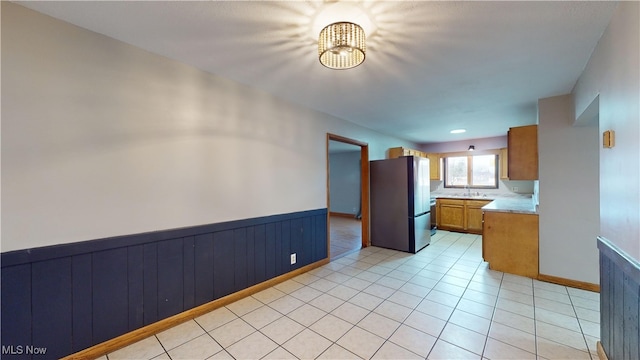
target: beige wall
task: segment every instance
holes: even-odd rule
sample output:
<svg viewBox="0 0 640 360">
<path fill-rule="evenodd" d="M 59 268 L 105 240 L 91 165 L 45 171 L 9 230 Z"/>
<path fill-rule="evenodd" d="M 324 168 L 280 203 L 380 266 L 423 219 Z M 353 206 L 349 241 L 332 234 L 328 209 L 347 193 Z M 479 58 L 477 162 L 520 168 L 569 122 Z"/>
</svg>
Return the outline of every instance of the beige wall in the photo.
<svg viewBox="0 0 640 360">
<path fill-rule="evenodd" d="M 595 284 L 599 284 L 599 260 L 596 239 L 599 233 L 598 160 L 599 137 L 597 125 L 583 126 L 572 126 L 573 118 L 573 95 L 564 95 L 538 100 L 539 184 L 539 269 L 541 274 L 548 275 Z"/>
<path fill-rule="evenodd" d="M 595 100 L 595 107 L 598 111 L 599 137 L 606 130 L 614 130 L 616 135 L 616 146 L 612 149 L 605 149 L 599 146 L 600 184 L 600 234 L 612 242 L 633 258 L 640 261 L 640 2 L 619 2 L 609 25 L 600 40 L 574 89 L 576 118 L 584 119 L 582 115 Z"/>
<path fill-rule="evenodd" d="M 326 133 L 330 132 L 369 143 L 371 159 L 383 158 L 388 147 L 417 145 L 380 134 L 330 116 L 285 102 L 268 94 L 213 75 L 98 34 L 65 23 L 5 1 L 2 5 L 2 143 L 2 208 L 1 251 L 6 251 L 107 237 L 321 208 L 326 208 Z"/>
</svg>

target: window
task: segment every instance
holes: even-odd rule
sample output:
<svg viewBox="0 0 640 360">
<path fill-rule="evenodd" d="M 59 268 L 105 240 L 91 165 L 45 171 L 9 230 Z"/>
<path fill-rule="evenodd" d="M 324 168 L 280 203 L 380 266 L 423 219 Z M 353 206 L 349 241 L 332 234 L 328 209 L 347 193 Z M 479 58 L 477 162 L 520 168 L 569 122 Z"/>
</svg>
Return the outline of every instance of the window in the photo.
<svg viewBox="0 0 640 360">
<path fill-rule="evenodd" d="M 497 155 L 491 154 L 488 155 L 451 156 L 444 158 L 444 170 L 445 188 L 498 188 Z"/>
</svg>

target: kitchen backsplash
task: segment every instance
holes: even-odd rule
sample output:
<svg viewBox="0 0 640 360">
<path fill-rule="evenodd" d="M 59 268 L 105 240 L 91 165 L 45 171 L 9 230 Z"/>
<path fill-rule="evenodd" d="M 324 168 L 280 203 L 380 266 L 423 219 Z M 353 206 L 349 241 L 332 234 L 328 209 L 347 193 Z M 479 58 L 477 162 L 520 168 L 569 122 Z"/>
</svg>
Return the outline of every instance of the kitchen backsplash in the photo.
<svg viewBox="0 0 640 360">
<path fill-rule="evenodd" d="M 534 181 L 521 181 L 499 180 L 499 189 L 470 189 L 472 194 L 480 193 L 489 196 L 511 196 L 530 195 L 534 194 Z M 466 190 L 458 188 L 444 188 L 444 182 L 439 180 L 432 180 L 430 183 L 432 196 L 443 195 L 454 195 L 463 193 Z"/>
</svg>

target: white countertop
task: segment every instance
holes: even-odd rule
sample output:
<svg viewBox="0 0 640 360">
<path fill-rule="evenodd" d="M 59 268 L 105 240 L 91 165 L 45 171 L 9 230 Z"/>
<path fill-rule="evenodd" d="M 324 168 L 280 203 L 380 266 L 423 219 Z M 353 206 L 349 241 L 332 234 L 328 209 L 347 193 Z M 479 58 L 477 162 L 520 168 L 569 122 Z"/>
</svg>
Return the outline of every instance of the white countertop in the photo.
<svg viewBox="0 0 640 360">
<path fill-rule="evenodd" d="M 537 210 L 533 202 L 532 198 L 499 198 L 482 207 L 483 212 L 484 211 L 507 212 L 512 213 L 537 214 Z"/>
</svg>

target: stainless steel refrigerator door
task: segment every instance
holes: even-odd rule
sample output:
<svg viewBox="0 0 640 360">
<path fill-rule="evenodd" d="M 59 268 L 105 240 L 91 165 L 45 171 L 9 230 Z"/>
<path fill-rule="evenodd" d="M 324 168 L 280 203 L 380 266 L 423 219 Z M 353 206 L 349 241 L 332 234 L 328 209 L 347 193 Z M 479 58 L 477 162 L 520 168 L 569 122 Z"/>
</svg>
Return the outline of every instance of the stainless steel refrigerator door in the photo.
<svg viewBox="0 0 640 360">
<path fill-rule="evenodd" d="M 430 232 L 431 224 L 431 212 L 418 216 L 414 217 L 410 223 L 411 226 L 412 224 L 413 240 L 410 244 L 409 252 L 415 253 L 430 244 L 431 230 Z"/>
<path fill-rule="evenodd" d="M 413 157 L 413 180 L 412 185 L 413 189 L 414 203 L 413 215 L 418 216 L 430 211 L 430 168 L 429 158 Z"/>
<path fill-rule="evenodd" d="M 377 246 L 405 251 L 409 251 L 409 217 L 413 215 L 409 213 L 409 175 L 407 163 L 409 162 L 406 157 L 374 161 L 370 161 L 370 172 L 371 244 Z"/>
</svg>

